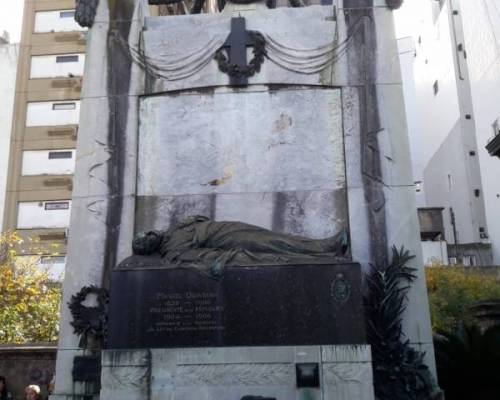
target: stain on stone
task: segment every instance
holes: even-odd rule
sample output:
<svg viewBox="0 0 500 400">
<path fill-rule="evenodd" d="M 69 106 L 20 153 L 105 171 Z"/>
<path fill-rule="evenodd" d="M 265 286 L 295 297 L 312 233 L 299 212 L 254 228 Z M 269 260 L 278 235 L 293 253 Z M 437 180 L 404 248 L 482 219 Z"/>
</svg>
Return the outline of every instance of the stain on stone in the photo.
<svg viewBox="0 0 500 400">
<path fill-rule="evenodd" d="M 207 185 L 214 186 L 218 186 L 223 184 L 224 180 L 222 179 L 215 179 L 209 182 L 201 185 L 205 186 L 209 186 Z"/>
<path fill-rule="evenodd" d="M 102 287 L 109 288 L 109 274 L 117 262 L 117 255 L 123 204 L 123 198 L 125 155 L 127 146 L 126 138 L 128 114 L 130 105 L 128 96 L 130 85 L 132 64 L 129 49 L 121 44 L 128 41 L 133 17 L 135 2 L 132 0 L 109 1 L 110 19 L 110 27 L 108 32 L 107 51 L 108 66 L 107 64 L 108 79 L 107 83 L 108 103 L 110 114 L 108 128 L 108 146 L 114 150 L 108 162 L 108 205 L 106 215 L 107 234 L 106 235 L 104 269 Z"/>
<path fill-rule="evenodd" d="M 137 196 L 136 200 L 135 233 L 157 229 L 164 229 L 179 223 L 187 217 L 193 215 L 205 215 L 215 220 L 216 194 L 205 195 L 163 196 Z"/>
<path fill-rule="evenodd" d="M 209 200 L 210 210 L 209 215 L 210 219 L 215 220 L 216 220 L 216 214 L 217 198 L 217 194 L 214 193 L 209 195 Z"/>
<path fill-rule="evenodd" d="M 376 83 L 377 66 L 376 59 L 377 45 L 373 11 L 373 0 L 344 0 L 344 8 L 350 8 L 349 13 L 345 16 L 347 29 L 353 31 L 356 24 L 363 20 L 364 29 L 359 29 L 353 39 L 355 43 L 348 52 L 348 60 L 351 70 L 350 75 L 356 82 L 352 84 L 357 86 L 360 101 L 359 114 L 361 134 L 360 139 L 362 179 L 365 199 L 368 209 L 368 218 L 370 233 L 370 251 L 373 262 L 378 265 L 385 265 L 388 260 L 388 252 L 384 187 L 382 171 L 382 156 L 379 149 L 378 136 L 383 130 L 380 123 Z M 360 86 L 357 80 L 363 77 L 364 84 Z M 363 49 L 360 53 L 358 49 Z"/>
<path fill-rule="evenodd" d="M 293 120 L 291 116 L 283 112 L 282 112 L 277 120 L 273 122 L 273 127 L 270 133 L 269 139 L 269 143 L 267 147 L 268 150 L 278 146 L 286 145 L 291 144 L 292 137 L 289 133 L 289 130 L 293 124 Z"/>
<path fill-rule="evenodd" d="M 271 230 L 278 232 L 283 232 L 301 236 L 321 238 L 327 237 L 335 234 L 342 230 L 348 230 L 347 205 L 347 194 L 346 189 L 341 189 L 330 191 L 302 191 L 282 192 L 274 193 L 273 206 L 272 225 Z"/>
<path fill-rule="evenodd" d="M 274 198 L 273 202 L 272 223 L 272 230 L 278 232 L 283 232 L 285 225 L 285 213 L 287 198 L 286 194 L 282 192 L 277 192 L 273 194 Z"/>
<path fill-rule="evenodd" d="M 232 179 L 233 176 L 232 171 L 232 167 L 228 167 L 224 168 L 224 173 L 222 178 L 214 179 L 208 182 L 202 184 L 202 186 L 211 186 L 215 187 L 224 185 L 225 184 Z"/>
<path fill-rule="evenodd" d="M 303 224 L 306 213 L 305 209 L 306 207 L 306 195 L 303 193 L 286 193 L 287 200 L 286 205 L 286 213 L 285 217 L 286 231 L 295 234 L 304 234 L 304 228 Z"/>
<path fill-rule="evenodd" d="M 303 85 L 291 84 L 285 83 L 281 84 L 277 83 L 279 84 L 268 84 L 266 85 L 271 96 L 275 94 L 276 94 L 277 91 L 290 89 L 293 90 L 297 90 L 301 88 L 308 89 L 310 89 L 310 86 Z"/>
<path fill-rule="evenodd" d="M 278 132 L 283 132 L 290 128 L 292 126 L 293 122 L 292 117 L 286 113 L 282 112 L 280 115 L 279 119 L 274 122 L 273 127 L 273 131 Z"/>
</svg>

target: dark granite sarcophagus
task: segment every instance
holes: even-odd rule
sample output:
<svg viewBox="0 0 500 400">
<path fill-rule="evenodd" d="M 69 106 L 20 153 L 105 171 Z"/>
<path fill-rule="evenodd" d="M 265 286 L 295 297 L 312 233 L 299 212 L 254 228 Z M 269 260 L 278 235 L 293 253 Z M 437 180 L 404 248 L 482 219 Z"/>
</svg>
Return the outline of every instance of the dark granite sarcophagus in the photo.
<svg viewBox="0 0 500 400">
<path fill-rule="evenodd" d="M 134 259 L 129 259 L 125 268 L 112 272 L 110 296 L 107 347 L 114 349 L 137 348 L 211 347 L 234 346 L 265 346 L 355 344 L 365 344 L 360 265 L 355 263 L 331 264 L 248 266 L 243 267 L 227 266 L 221 279 L 215 279 L 196 270 L 185 268 L 167 268 L 159 263 L 155 269 L 155 257 L 144 264 L 145 257 L 137 257 L 138 269 L 133 269 Z"/>
</svg>

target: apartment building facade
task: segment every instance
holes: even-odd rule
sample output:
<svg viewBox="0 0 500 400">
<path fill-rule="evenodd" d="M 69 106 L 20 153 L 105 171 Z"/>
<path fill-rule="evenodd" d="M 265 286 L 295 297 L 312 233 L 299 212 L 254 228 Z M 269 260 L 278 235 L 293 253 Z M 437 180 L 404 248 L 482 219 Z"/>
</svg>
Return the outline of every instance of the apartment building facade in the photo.
<svg viewBox="0 0 500 400">
<path fill-rule="evenodd" d="M 0 130 L 0 228 L 3 222 L 5 199 L 10 143 L 10 139 L 12 127 L 12 120 L 18 57 L 19 53 L 19 45 L 10 43 L 7 31 L 0 34 Z"/>
<path fill-rule="evenodd" d="M 71 206 L 71 197 L 79 116 L 80 100 L 85 57 L 86 32 L 74 20 L 75 0 L 26 0 L 25 5 L 16 84 L 6 191 L 3 230 L 16 230 L 24 240 L 19 250 L 24 256 L 40 256 L 40 263 L 52 267 L 54 277 L 59 277 L 63 271 L 65 249 Z"/>
<path fill-rule="evenodd" d="M 420 206 L 432 209 L 443 208 L 444 236 L 448 245 L 450 261 L 474 265 L 500 264 L 500 184 L 497 176 L 500 171 L 500 161 L 490 155 L 486 147 L 494 134 L 498 134 L 498 120 L 500 116 L 500 108 L 494 100 L 500 87 L 500 27 L 500 0 L 406 0 L 417 4 L 413 9 L 418 11 L 418 19 L 413 36 L 413 46 L 409 45 L 407 40 L 399 42 L 413 48 L 413 63 L 408 63 L 408 55 L 401 51 L 402 69 L 413 68 L 407 76 L 413 75 L 414 82 L 406 86 L 408 92 L 405 101 L 416 104 L 408 121 L 417 125 L 410 129 L 414 164 L 414 176 L 420 181 L 424 200 Z"/>
</svg>

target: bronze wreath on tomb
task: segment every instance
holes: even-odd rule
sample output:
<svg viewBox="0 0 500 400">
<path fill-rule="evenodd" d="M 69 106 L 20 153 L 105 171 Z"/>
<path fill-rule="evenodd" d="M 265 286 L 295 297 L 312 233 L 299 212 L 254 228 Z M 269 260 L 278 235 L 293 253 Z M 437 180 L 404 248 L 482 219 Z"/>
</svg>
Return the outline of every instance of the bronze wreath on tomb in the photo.
<svg viewBox="0 0 500 400">
<path fill-rule="evenodd" d="M 105 335 L 106 309 L 108 301 L 108 293 L 106 289 L 95 287 L 97 286 L 88 286 L 81 289 L 77 294 L 73 295 L 68 303 L 73 319 L 71 323 L 74 329 L 74 333 L 80 336 L 80 340 L 79 347 L 86 348 L 89 336 L 93 337 L 96 340 L 102 340 Z M 92 294 L 97 296 L 97 306 L 93 307 L 84 306 L 83 302 Z"/>
<path fill-rule="evenodd" d="M 227 74 L 232 77 L 250 77 L 259 72 L 266 56 L 265 44 L 266 42 L 264 37 L 261 33 L 254 31 L 249 31 L 249 34 L 255 42 L 253 49 L 253 58 L 249 61 L 248 66 L 243 67 L 230 63 L 223 47 L 216 52 L 215 58 L 218 63 L 219 70 L 222 72 Z"/>
</svg>

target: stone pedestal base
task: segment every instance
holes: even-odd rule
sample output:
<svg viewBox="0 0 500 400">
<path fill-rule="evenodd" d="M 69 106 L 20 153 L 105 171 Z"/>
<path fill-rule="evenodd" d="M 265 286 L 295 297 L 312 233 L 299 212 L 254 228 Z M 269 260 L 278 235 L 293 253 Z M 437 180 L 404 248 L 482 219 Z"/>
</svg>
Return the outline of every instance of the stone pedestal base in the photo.
<svg viewBox="0 0 500 400">
<path fill-rule="evenodd" d="M 374 396 L 370 346 L 356 346 L 257 347 L 129 350 L 107 350 L 103 352 L 101 400 L 191 400 L 195 399 L 212 400 L 238 400 L 246 396 L 261 396 L 278 400 L 332 400 L 374 400 Z M 299 364 L 318 365 L 319 383 L 318 387 L 298 387 L 297 376 L 297 368 Z"/>
</svg>

